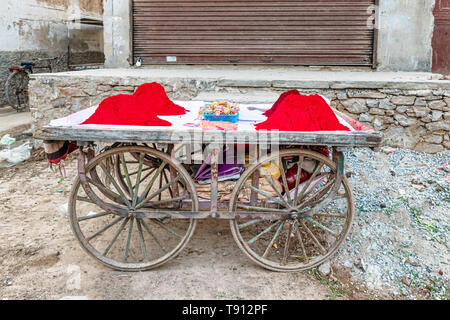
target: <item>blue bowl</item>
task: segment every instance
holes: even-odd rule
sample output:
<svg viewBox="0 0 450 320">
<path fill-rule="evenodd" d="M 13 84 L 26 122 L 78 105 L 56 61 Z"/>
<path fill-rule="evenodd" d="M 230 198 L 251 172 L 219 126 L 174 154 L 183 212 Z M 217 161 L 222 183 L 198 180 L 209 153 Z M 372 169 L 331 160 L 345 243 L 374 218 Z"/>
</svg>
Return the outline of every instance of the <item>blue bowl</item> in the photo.
<svg viewBox="0 0 450 320">
<path fill-rule="evenodd" d="M 218 116 L 214 114 L 211 114 L 203 113 L 203 116 L 205 120 L 212 121 L 219 121 L 226 122 L 237 123 L 239 119 L 239 113 L 238 113 L 234 115 L 220 115 Z"/>
</svg>

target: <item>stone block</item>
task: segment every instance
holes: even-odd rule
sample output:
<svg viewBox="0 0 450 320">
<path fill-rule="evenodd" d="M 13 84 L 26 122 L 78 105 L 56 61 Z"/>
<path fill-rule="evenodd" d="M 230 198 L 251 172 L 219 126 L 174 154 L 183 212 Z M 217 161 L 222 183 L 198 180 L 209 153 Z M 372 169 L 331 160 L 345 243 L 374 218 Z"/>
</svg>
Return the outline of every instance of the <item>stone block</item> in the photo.
<svg viewBox="0 0 450 320">
<path fill-rule="evenodd" d="M 418 97 L 424 97 L 432 95 L 432 90 L 405 90 L 404 93 L 406 95 L 410 95 Z"/>
<path fill-rule="evenodd" d="M 429 153 L 433 154 L 444 151 L 445 150 L 442 144 L 434 144 L 423 142 L 421 142 L 414 148 L 416 151 Z"/>
<path fill-rule="evenodd" d="M 398 106 L 396 109 L 396 111 L 400 113 L 404 113 L 408 110 L 409 110 L 410 107 L 408 106 Z"/>
<path fill-rule="evenodd" d="M 348 97 L 351 98 L 358 98 L 377 99 L 382 99 L 386 98 L 386 94 L 376 91 L 364 91 L 352 90 L 348 92 Z"/>
<path fill-rule="evenodd" d="M 112 86 L 108 85 L 99 85 L 97 88 L 98 91 L 110 91 L 112 90 Z"/>
<path fill-rule="evenodd" d="M 373 122 L 373 127 L 376 131 L 380 131 L 384 129 L 386 127 L 383 125 L 383 121 L 379 118 L 375 118 Z"/>
<path fill-rule="evenodd" d="M 427 103 L 424 99 L 418 98 L 417 98 L 414 105 L 417 106 L 421 107 L 425 107 L 429 105 Z"/>
<path fill-rule="evenodd" d="M 71 97 L 83 97 L 88 95 L 81 89 L 77 87 L 61 87 L 63 88 L 58 88 L 60 95 Z"/>
<path fill-rule="evenodd" d="M 336 95 L 337 99 L 340 100 L 346 100 L 348 97 L 346 92 L 344 91 L 338 91 Z"/>
<path fill-rule="evenodd" d="M 442 144 L 443 140 L 443 136 L 439 135 L 429 135 L 424 137 L 424 141 L 428 143 L 437 144 Z"/>
<path fill-rule="evenodd" d="M 352 113 L 358 114 L 366 112 L 369 110 L 365 102 L 365 100 L 359 99 L 348 99 L 350 100 L 342 101 L 342 103 L 346 109 L 347 110 Z"/>
<path fill-rule="evenodd" d="M 406 127 L 410 126 L 416 123 L 417 122 L 403 115 L 397 114 L 394 117 L 394 119 L 398 121 L 398 122 L 401 126 Z"/>
<path fill-rule="evenodd" d="M 447 112 L 443 114 L 443 116 L 444 120 L 445 120 L 449 121 L 450 119 L 450 112 Z"/>
<path fill-rule="evenodd" d="M 115 91 L 125 91 L 134 92 L 135 88 L 134 86 L 114 86 L 113 89 Z"/>
<path fill-rule="evenodd" d="M 443 98 L 443 96 L 441 95 L 434 95 L 432 96 L 428 96 L 423 99 L 426 101 L 431 101 L 442 100 Z"/>
<path fill-rule="evenodd" d="M 435 131 L 443 130 L 446 131 L 450 131 L 450 122 L 448 121 L 441 121 L 437 122 L 433 122 L 426 125 L 426 128 L 430 131 L 434 132 Z"/>
<path fill-rule="evenodd" d="M 432 110 L 431 117 L 432 121 L 440 121 L 438 120 L 442 119 L 443 113 L 442 111 L 434 110 Z"/>
<path fill-rule="evenodd" d="M 384 115 L 385 113 L 385 111 L 381 109 L 377 108 L 372 108 L 369 110 L 369 114 L 376 115 Z"/>
<path fill-rule="evenodd" d="M 366 113 L 364 113 L 359 116 L 359 120 L 360 122 L 371 123 L 372 119 L 373 121 L 373 116 L 370 115 Z"/>
<path fill-rule="evenodd" d="M 368 99 L 367 98 L 366 103 L 369 109 L 370 108 L 374 108 L 378 107 L 379 103 L 379 100 L 373 99 Z"/>
<path fill-rule="evenodd" d="M 383 99 L 385 100 L 381 100 L 379 104 L 379 108 L 387 110 L 394 110 L 396 109 L 396 105 L 392 103 L 387 99 Z"/>
<path fill-rule="evenodd" d="M 411 112 L 407 112 L 408 115 L 412 114 L 410 115 L 417 117 L 423 117 L 427 116 L 430 112 L 430 110 L 426 107 L 421 107 L 415 106 L 411 109 Z"/>
<path fill-rule="evenodd" d="M 399 96 L 391 98 L 391 102 L 396 105 L 412 105 L 415 103 L 416 97 L 412 96 Z"/>
<path fill-rule="evenodd" d="M 429 108 L 434 110 L 438 110 L 442 111 L 445 106 L 446 108 L 446 103 L 444 101 L 440 100 L 441 101 L 435 101 L 431 102 L 428 104 Z"/>
</svg>

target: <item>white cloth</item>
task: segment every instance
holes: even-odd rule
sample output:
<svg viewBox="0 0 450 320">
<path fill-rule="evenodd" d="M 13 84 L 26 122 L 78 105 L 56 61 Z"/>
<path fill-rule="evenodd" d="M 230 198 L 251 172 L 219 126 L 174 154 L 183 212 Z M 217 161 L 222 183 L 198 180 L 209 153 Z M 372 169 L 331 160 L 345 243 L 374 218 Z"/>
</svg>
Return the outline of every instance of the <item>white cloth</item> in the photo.
<svg viewBox="0 0 450 320">
<path fill-rule="evenodd" d="M 172 123 L 171 129 L 178 129 L 182 130 L 187 128 L 186 124 L 190 124 L 191 127 L 200 122 L 199 113 L 200 108 L 207 104 L 203 101 L 172 101 L 190 111 L 186 115 L 170 116 L 157 116 L 161 119 L 168 121 Z M 268 118 L 263 115 L 264 111 L 271 108 L 271 105 L 267 104 L 238 104 L 240 109 L 238 126 L 238 130 L 252 131 L 256 131 L 254 124 L 264 121 Z M 92 107 L 82 110 L 69 116 L 51 121 L 49 125 L 53 127 L 67 127 L 80 126 L 80 124 L 86 120 L 94 113 L 98 106 L 92 106 Z M 152 127 L 134 126 L 112 125 L 105 125 L 89 124 L 82 127 L 103 129 L 112 128 L 126 128 L 131 130 L 136 129 L 141 130 L 158 128 L 162 129 L 168 127 Z M 336 115 L 340 123 L 347 127 L 352 131 L 356 130 L 343 119 L 337 115 Z M 328 102 L 328 99 L 324 99 Z"/>
</svg>

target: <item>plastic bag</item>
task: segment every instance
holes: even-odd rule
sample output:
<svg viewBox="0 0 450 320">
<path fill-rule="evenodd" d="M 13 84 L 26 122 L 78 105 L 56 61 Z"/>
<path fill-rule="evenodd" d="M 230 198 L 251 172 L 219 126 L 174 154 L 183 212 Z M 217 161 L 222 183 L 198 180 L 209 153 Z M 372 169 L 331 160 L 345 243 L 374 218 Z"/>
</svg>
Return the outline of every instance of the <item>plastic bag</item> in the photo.
<svg viewBox="0 0 450 320">
<path fill-rule="evenodd" d="M 31 154 L 31 151 L 32 147 L 29 141 L 28 141 L 23 144 L 15 148 L 2 150 L 0 152 L 0 166 L 7 167 L 15 165 L 20 163 L 30 158 Z"/>
</svg>

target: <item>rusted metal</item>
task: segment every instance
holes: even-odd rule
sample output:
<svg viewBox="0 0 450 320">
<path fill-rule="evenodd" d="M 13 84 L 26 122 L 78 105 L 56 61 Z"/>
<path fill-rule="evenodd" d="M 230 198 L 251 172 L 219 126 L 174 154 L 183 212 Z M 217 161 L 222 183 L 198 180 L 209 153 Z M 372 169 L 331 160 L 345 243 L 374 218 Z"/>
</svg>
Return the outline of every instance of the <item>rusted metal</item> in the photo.
<svg viewBox="0 0 450 320">
<path fill-rule="evenodd" d="M 286 64 L 309 65 L 349 65 L 372 66 L 374 51 L 374 29 L 367 26 L 373 14 L 369 9 L 375 6 L 375 0 L 361 0 L 277 1 L 261 0 L 229 1 L 145 0 L 133 0 L 132 12 L 133 44 L 134 59 L 141 58 L 144 64 L 171 64 L 175 63 L 220 64 Z"/>
<path fill-rule="evenodd" d="M 436 0 L 435 8 L 433 12 L 435 19 L 435 24 L 434 31 L 432 39 L 433 57 L 432 62 L 432 72 L 448 75 L 450 74 L 450 6 L 450 0 Z"/>
</svg>

